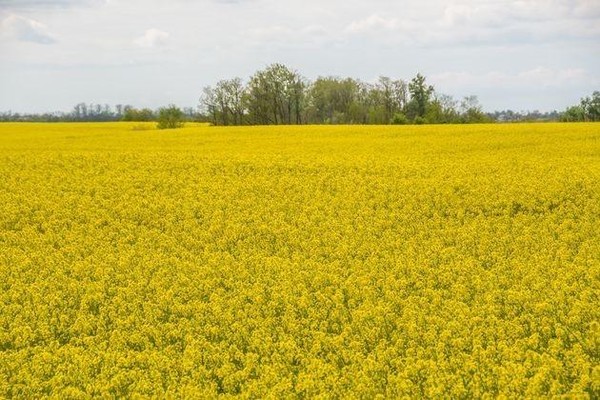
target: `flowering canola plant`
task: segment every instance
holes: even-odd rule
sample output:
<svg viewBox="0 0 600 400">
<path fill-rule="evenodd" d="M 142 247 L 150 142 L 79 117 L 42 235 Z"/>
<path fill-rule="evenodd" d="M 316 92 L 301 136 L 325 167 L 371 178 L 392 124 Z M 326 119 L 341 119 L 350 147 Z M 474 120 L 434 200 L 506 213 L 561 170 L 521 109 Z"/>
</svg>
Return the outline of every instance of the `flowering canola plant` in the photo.
<svg viewBox="0 0 600 400">
<path fill-rule="evenodd" d="M 249 398 L 310 397 L 333 398 L 501 398 L 567 396 L 600 398 L 600 124 L 539 124 L 447 126 L 392 126 L 213 127 L 189 124 L 185 129 L 158 131 L 127 123 L 71 124 L 0 124 L 0 125 L 0 397 L 36 398 L 147 397 L 196 398 L 235 397 Z"/>
</svg>

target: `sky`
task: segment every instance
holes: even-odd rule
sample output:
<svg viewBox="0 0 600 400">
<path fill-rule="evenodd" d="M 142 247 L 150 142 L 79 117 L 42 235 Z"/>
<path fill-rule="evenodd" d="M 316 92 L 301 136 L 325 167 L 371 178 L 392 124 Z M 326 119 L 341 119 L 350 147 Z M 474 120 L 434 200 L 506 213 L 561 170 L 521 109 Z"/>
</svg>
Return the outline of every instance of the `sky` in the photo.
<svg viewBox="0 0 600 400">
<path fill-rule="evenodd" d="M 440 92 L 459 99 L 468 95 L 477 95 L 485 110 L 561 110 L 600 89 L 600 0 L 368 0 L 18 0 L 0 0 L 0 111 L 27 112 L 69 111 L 80 102 L 155 108 L 169 104 L 196 108 L 203 87 L 238 76 L 246 80 L 256 71 L 276 62 L 285 64 L 309 79 L 325 76 L 355 77 L 372 83 L 381 75 L 408 80 L 420 72 Z"/>
</svg>

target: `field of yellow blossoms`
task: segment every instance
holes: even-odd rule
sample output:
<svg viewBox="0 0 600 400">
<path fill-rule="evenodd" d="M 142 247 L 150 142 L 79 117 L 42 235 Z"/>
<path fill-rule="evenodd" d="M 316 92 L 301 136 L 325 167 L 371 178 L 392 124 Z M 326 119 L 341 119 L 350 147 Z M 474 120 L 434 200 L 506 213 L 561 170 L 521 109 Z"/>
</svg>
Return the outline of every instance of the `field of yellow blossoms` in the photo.
<svg viewBox="0 0 600 400">
<path fill-rule="evenodd" d="M 364 126 L 247 127 L 229 128 L 188 125 L 185 129 L 160 131 L 129 123 L 71 124 L 22 124 L 0 124 L 0 398 L 40 398 L 141 397 L 206 398 L 240 396 L 244 398 L 512 398 L 563 395 L 585 398 L 600 397 L 600 124 L 546 124 L 382 127 Z"/>
</svg>

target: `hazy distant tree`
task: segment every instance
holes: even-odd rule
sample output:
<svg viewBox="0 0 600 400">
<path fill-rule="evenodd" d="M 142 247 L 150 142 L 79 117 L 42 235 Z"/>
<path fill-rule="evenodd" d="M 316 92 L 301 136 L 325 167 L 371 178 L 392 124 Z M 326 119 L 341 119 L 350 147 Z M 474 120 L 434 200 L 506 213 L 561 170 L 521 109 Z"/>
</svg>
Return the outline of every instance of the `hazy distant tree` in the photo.
<svg viewBox="0 0 600 400">
<path fill-rule="evenodd" d="M 155 119 L 155 113 L 151 110 L 147 108 L 141 109 L 137 109 L 130 106 L 124 106 L 122 120 L 125 121 L 151 121 Z"/>
<path fill-rule="evenodd" d="M 442 124 L 447 123 L 456 123 L 461 122 L 458 110 L 457 109 L 458 102 L 450 95 L 434 93 L 431 100 L 428 105 L 425 117 L 428 123 L 438 123 Z"/>
<path fill-rule="evenodd" d="M 123 115 L 123 111 L 124 107 L 122 104 L 117 104 L 115 107 L 116 113 L 116 117 L 117 119 L 121 119 Z"/>
<path fill-rule="evenodd" d="M 184 119 L 187 121 L 196 121 L 200 120 L 200 116 L 196 108 L 190 107 L 185 107 L 184 109 L 183 107 Z"/>
<path fill-rule="evenodd" d="M 108 104 L 100 105 L 102 104 L 95 104 L 78 103 L 74 107 L 71 113 L 63 118 L 76 121 L 109 121 L 118 119 L 117 115 L 116 115 Z M 56 120 L 58 116 L 47 115 L 47 118 L 51 120 Z"/>
<path fill-rule="evenodd" d="M 87 105 L 84 103 L 79 103 L 74 106 L 73 112 L 73 116 L 75 120 L 82 120 L 86 118 L 87 118 Z"/>
<path fill-rule="evenodd" d="M 460 108 L 461 108 L 461 115 L 463 122 L 468 123 L 481 123 L 488 122 L 489 119 L 483 111 L 480 103 L 477 96 L 471 95 L 463 98 Z"/>
</svg>

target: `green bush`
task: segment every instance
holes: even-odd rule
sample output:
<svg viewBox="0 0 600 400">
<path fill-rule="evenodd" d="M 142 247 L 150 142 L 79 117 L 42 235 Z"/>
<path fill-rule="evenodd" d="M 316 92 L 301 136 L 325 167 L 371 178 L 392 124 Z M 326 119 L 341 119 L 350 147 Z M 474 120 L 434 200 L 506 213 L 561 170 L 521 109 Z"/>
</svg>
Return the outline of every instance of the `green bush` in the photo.
<svg viewBox="0 0 600 400">
<path fill-rule="evenodd" d="M 157 129 L 174 129 L 183 127 L 184 123 L 184 114 L 181 109 L 174 105 L 169 105 L 171 106 L 161 108 L 159 109 Z"/>
<path fill-rule="evenodd" d="M 427 122 L 424 117 L 418 116 L 414 119 L 413 123 L 417 125 L 419 125 L 426 124 Z"/>
<path fill-rule="evenodd" d="M 393 117 L 391 121 L 391 124 L 398 125 L 404 125 L 408 123 L 408 120 L 405 114 L 401 113 L 396 113 Z"/>
</svg>

